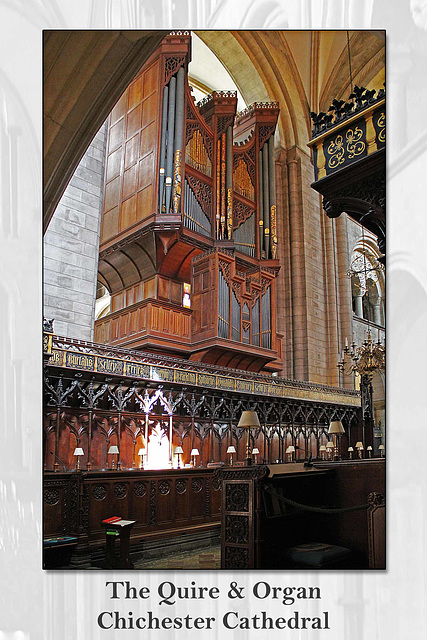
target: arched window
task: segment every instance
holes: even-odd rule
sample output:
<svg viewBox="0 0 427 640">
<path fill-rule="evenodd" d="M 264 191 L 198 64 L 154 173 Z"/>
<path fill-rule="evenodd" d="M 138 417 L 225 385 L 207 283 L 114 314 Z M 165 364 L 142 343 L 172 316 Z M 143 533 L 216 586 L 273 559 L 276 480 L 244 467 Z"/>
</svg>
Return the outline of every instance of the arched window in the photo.
<svg viewBox="0 0 427 640">
<path fill-rule="evenodd" d="M 385 290 L 383 269 L 373 252 L 370 251 L 370 247 L 361 247 L 357 246 L 354 250 L 352 256 L 350 269 L 348 274 L 351 278 L 352 300 L 352 305 L 353 313 L 358 317 L 381 326 L 384 326 L 384 294 Z"/>
<path fill-rule="evenodd" d="M 96 300 L 95 305 L 95 320 L 96 320 L 105 316 L 110 312 L 111 306 L 111 298 L 110 294 L 108 290 L 102 283 L 98 281 L 97 284 Z"/>
</svg>

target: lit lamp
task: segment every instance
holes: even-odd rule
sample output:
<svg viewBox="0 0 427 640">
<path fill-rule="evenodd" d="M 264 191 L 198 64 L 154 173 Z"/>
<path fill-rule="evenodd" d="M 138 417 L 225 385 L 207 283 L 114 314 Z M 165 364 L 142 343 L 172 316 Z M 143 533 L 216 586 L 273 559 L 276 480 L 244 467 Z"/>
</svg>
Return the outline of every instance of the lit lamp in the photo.
<svg viewBox="0 0 427 640">
<path fill-rule="evenodd" d="M 349 459 L 352 459 L 354 449 L 352 448 L 354 447 L 349 446 L 348 449 L 349 455 Z"/>
<path fill-rule="evenodd" d="M 341 421 L 339 419 L 335 421 L 331 421 L 329 426 L 328 433 L 332 435 L 334 439 L 335 446 L 334 447 L 334 460 L 341 460 L 341 453 L 340 440 L 342 435 L 345 431 Z"/>
<path fill-rule="evenodd" d="M 257 455 L 260 453 L 258 447 L 257 449 L 256 447 L 252 449 L 252 454 L 254 457 L 254 463 L 257 464 Z"/>
<path fill-rule="evenodd" d="M 368 457 L 371 458 L 372 456 L 372 446 L 368 445 L 367 448 L 368 453 Z"/>
<path fill-rule="evenodd" d="M 200 456 L 199 451 L 197 448 L 193 448 L 191 451 L 191 455 L 193 459 L 193 467 L 196 467 L 196 456 Z"/>
<path fill-rule="evenodd" d="M 140 457 L 140 469 L 143 469 L 144 463 L 145 448 L 140 448 L 138 452 L 138 454 Z"/>
<path fill-rule="evenodd" d="M 247 429 L 247 434 L 246 456 L 245 461 L 247 465 L 252 465 L 252 459 L 250 451 L 250 429 L 253 427 L 261 427 L 258 416 L 256 411 L 243 411 L 238 424 L 238 428 L 243 428 Z"/>
<path fill-rule="evenodd" d="M 360 441 L 358 441 L 355 446 L 355 447 L 358 451 L 358 456 L 361 460 L 363 457 L 363 453 L 362 453 L 364 449 L 363 443 Z"/>
<path fill-rule="evenodd" d="M 82 448 L 80 447 L 76 447 L 73 455 L 76 456 L 76 471 L 79 471 L 80 469 L 79 456 L 85 455 L 84 454 L 84 452 Z"/>
<path fill-rule="evenodd" d="M 226 453 L 230 455 L 230 466 L 234 465 L 233 464 L 233 454 L 237 453 L 236 452 L 236 450 L 234 446 L 232 445 L 227 448 L 227 452 Z"/>
<path fill-rule="evenodd" d="M 335 447 L 333 442 L 328 442 L 326 445 L 327 454 L 327 458 L 328 460 L 332 460 L 332 451 Z"/>
<path fill-rule="evenodd" d="M 174 451 L 174 455 L 177 455 L 177 469 L 180 469 L 180 457 L 183 453 L 183 450 L 181 446 L 177 446 Z"/>
<path fill-rule="evenodd" d="M 384 457 L 385 453 L 385 448 L 383 444 L 380 444 L 379 446 L 380 456 L 383 457 Z"/>
<path fill-rule="evenodd" d="M 319 449 L 319 451 L 321 455 L 321 459 L 324 460 L 325 460 L 326 452 L 326 447 L 325 445 L 321 445 Z"/>
<path fill-rule="evenodd" d="M 117 446 L 116 445 L 112 445 L 109 447 L 108 454 L 112 455 L 112 469 L 113 471 L 116 467 L 115 466 L 115 460 L 114 456 L 117 454 L 119 454 L 119 450 Z"/>
<path fill-rule="evenodd" d="M 293 456 L 295 451 L 295 447 L 293 445 L 289 445 L 287 448 L 285 453 L 287 453 L 289 457 L 288 460 L 290 462 L 294 461 L 293 460 Z"/>
</svg>

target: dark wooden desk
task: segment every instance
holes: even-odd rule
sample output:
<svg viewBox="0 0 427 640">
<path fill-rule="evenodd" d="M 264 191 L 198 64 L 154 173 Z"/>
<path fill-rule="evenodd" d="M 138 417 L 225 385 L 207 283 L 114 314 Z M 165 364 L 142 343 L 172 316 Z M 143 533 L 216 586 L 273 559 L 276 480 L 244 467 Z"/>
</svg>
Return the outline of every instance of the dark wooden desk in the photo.
<svg viewBox="0 0 427 640">
<path fill-rule="evenodd" d="M 106 530 L 106 556 L 105 569 L 133 569 L 134 565 L 130 558 L 130 539 L 131 531 L 136 521 L 121 520 L 114 522 L 103 522 L 102 525 Z M 117 537 L 119 538 L 120 550 L 119 556 L 117 555 L 116 546 L 116 541 Z"/>
</svg>

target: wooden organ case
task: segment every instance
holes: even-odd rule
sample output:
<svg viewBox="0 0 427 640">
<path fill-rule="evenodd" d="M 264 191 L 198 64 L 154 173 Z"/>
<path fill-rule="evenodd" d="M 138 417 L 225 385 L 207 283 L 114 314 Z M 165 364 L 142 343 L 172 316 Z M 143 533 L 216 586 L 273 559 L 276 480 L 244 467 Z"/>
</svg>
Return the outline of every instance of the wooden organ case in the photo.
<svg viewBox="0 0 427 640">
<path fill-rule="evenodd" d="M 99 279 L 111 293 L 111 311 L 95 323 L 95 341 L 99 343 L 171 354 L 197 361 L 254 371 L 277 371 L 281 369 L 281 344 L 276 332 L 276 278 L 278 271 L 276 205 L 275 201 L 274 136 L 279 111 L 277 103 L 256 103 L 236 117 L 237 98 L 235 92 L 215 92 L 196 105 L 188 83 L 187 71 L 191 53 L 190 35 L 182 32 L 168 35 L 119 100 L 110 115 L 99 263 Z"/>
</svg>

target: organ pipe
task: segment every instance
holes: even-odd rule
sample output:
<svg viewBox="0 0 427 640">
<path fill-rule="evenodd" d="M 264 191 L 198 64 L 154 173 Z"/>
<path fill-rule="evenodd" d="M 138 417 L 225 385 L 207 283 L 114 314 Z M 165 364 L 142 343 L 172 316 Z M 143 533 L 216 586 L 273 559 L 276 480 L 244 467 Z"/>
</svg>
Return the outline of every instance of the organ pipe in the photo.
<svg viewBox="0 0 427 640">
<path fill-rule="evenodd" d="M 165 168 L 166 145 L 168 105 L 168 100 L 169 88 L 167 84 L 163 90 L 162 115 L 161 134 L 160 157 L 159 180 L 159 212 L 162 212 L 162 210 L 164 199 L 164 190 Z"/>
<path fill-rule="evenodd" d="M 185 72 L 182 66 L 177 73 L 176 98 L 175 131 L 174 132 L 174 172 L 173 195 L 173 213 L 178 215 L 180 206 L 181 194 L 182 168 L 182 148 L 183 140 L 184 118 L 184 101 L 185 79 Z"/>
<path fill-rule="evenodd" d="M 217 152 L 216 165 L 217 169 L 216 178 L 216 238 L 220 240 L 220 224 L 221 214 L 220 210 L 221 202 L 220 196 L 221 178 L 221 141 L 222 140 L 218 139 L 217 144 Z"/>
<path fill-rule="evenodd" d="M 226 229 L 225 231 L 226 223 L 226 136 L 224 132 L 221 137 L 221 239 L 226 239 Z"/>
<path fill-rule="evenodd" d="M 169 213 L 170 209 L 172 185 L 172 179 L 174 148 L 174 136 L 175 114 L 176 88 L 176 77 L 174 76 L 170 79 L 169 92 L 168 117 L 167 149 L 166 152 L 166 166 L 165 189 L 165 212 Z"/>
<path fill-rule="evenodd" d="M 263 165 L 263 198 L 264 220 L 264 250 L 266 259 L 269 259 L 270 255 L 270 215 L 269 192 L 269 174 L 268 151 L 268 145 L 264 144 L 262 149 Z"/>
<path fill-rule="evenodd" d="M 270 228 L 271 250 L 271 257 L 274 259 L 276 255 L 277 245 L 277 222 L 276 211 L 275 196 L 276 192 L 275 181 L 274 147 L 274 136 L 272 135 L 268 142 L 268 151 L 269 173 L 269 190 L 270 212 Z"/>
<path fill-rule="evenodd" d="M 232 193 L 232 147 L 233 143 L 232 138 L 232 127 L 228 126 L 226 133 L 226 180 L 227 202 L 227 236 L 230 241 L 232 239 L 233 217 L 232 204 L 233 200 Z"/>
<path fill-rule="evenodd" d="M 264 210 L 263 187 L 263 159 L 262 152 L 260 149 L 258 156 L 259 163 L 258 166 L 258 180 L 259 192 L 258 196 L 259 206 L 259 245 L 260 257 L 265 257 L 264 242 Z"/>
</svg>

